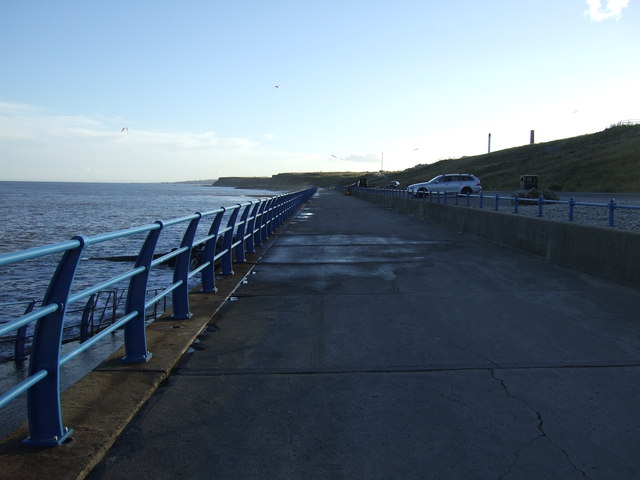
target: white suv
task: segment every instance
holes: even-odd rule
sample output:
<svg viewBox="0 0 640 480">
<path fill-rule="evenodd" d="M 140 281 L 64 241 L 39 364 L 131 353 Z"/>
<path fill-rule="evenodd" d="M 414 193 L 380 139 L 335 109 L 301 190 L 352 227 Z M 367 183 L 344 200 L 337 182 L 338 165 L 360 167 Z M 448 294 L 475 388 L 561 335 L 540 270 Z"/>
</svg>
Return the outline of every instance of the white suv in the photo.
<svg viewBox="0 0 640 480">
<path fill-rule="evenodd" d="M 421 197 L 433 193 L 457 193 L 464 194 L 477 193 L 482 190 L 480 180 L 472 174 L 443 174 L 435 177 L 427 182 L 413 184 L 408 186 L 407 191 L 416 197 Z"/>
</svg>

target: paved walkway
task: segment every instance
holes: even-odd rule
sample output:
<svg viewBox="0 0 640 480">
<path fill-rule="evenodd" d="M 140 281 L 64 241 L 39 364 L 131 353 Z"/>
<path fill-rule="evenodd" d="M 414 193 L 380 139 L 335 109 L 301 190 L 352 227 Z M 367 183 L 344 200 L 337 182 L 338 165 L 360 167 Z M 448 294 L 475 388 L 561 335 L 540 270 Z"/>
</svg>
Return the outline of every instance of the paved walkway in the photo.
<svg viewBox="0 0 640 480">
<path fill-rule="evenodd" d="M 321 192 L 279 233 L 273 245 L 216 317 L 214 326 L 137 415 L 101 463 L 89 474 L 89 479 L 537 479 L 627 479 L 640 478 L 640 323 L 638 316 L 640 293 L 452 232 L 335 192 Z"/>
</svg>

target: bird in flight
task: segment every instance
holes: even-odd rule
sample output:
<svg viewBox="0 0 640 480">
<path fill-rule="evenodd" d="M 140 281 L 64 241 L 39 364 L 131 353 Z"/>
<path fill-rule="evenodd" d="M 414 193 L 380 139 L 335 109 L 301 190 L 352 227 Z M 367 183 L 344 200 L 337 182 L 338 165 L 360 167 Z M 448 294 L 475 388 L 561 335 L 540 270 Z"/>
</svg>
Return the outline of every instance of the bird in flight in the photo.
<svg viewBox="0 0 640 480">
<path fill-rule="evenodd" d="M 274 88 L 280 88 L 280 87 L 279 83 L 278 85 L 274 85 Z"/>
<path fill-rule="evenodd" d="M 126 132 L 124 131 L 128 131 L 128 127 L 124 127 L 121 129 L 121 133 Z"/>
<path fill-rule="evenodd" d="M 332 154 L 331 157 L 332 155 L 332 157 L 337 159 L 337 157 L 336 156 Z"/>
</svg>

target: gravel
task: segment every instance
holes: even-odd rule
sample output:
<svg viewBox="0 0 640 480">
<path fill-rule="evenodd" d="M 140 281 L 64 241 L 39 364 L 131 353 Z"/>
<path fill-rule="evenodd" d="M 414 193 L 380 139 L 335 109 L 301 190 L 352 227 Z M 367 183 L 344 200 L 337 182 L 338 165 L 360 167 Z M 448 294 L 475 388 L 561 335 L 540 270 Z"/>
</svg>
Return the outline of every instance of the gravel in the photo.
<svg viewBox="0 0 640 480">
<path fill-rule="evenodd" d="M 631 231 L 640 232 L 640 202 L 631 202 L 624 205 L 637 208 L 624 208 L 621 203 L 614 208 L 614 225 L 609 227 L 609 210 L 606 205 L 600 206 L 574 205 L 573 222 L 581 224 L 585 224 Z M 569 206 L 565 203 L 554 203 L 550 204 L 543 204 L 542 211 L 542 218 L 560 221 L 569 221 Z M 513 202 L 509 200 L 502 200 L 499 204 L 499 211 L 506 213 L 512 213 L 516 215 L 538 216 L 538 206 L 518 204 L 518 213 L 513 213 Z M 483 209 L 494 209 L 495 199 L 484 198 Z M 477 209 L 477 203 L 473 206 Z"/>
</svg>

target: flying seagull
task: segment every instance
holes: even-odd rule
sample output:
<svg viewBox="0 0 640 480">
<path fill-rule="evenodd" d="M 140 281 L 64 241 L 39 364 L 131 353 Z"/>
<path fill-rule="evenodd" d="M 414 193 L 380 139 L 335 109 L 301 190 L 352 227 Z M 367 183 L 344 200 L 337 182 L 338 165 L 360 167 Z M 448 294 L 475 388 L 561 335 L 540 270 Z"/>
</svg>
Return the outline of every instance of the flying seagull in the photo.
<svg viewBox="0 0 640 480">
<path fill-rule="evenodd" d="M 332 154 L 331 157 L 332 155 L 332 157 L 337 159 L 337 157 L 336 156 Z"/>
<path fill-rule="evenodd" d="M 121 129 L 121 133 L 127 131 L 128 131 L 128 127 L 124 127 Z"/>
<path fill-rule="evenodd" d="M 280 88 L 280 85 L 274 85 L 274 88 Z"/>
</svg>

